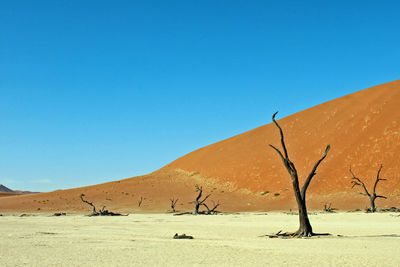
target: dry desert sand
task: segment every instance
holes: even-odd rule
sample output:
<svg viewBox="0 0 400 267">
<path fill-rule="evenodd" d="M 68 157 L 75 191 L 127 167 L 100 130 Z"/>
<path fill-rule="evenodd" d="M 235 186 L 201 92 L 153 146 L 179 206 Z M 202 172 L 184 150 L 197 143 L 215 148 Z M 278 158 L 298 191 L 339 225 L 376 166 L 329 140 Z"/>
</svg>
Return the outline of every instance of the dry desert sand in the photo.
<svg viewBox="0 0 400 267">
<path fill-rule="evenodd" d="M 270 213 L 244 213 L 207 216 L 160 214 L 134 214 L 124 217 L 88 217 L 80 215 L 49 217 L 43 215 L 26 217 L 8 216 L 0 217 L 0 257 L 2 266 L 194 266 L 198 265 L 209 266 L 384 266 L 400 266 L 400 218 L 398 213 L 380 213 L 376 214 L 356 213 L 325 213 L 311 214 L 310 218 L 316 232 L 330 232 L 334 236 L 308 239 L 272 239 L 259 236 L 276 232 L 281 229 L 290 231 L 298 228 L 298 216 L 282 213 L 272 212 Z M 193 235 L 194 240 L 175 240 L 171 238 L 175 233 Z"/>
</svg>

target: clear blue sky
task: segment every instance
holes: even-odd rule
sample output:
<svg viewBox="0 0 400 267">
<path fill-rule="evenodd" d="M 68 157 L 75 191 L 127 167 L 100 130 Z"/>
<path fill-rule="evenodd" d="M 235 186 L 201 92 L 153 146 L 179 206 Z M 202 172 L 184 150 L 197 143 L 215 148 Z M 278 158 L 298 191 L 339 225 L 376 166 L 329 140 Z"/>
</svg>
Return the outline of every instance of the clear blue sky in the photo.
<svg viewBox="0 0 400 267">
<path fill-rule="evenodd" d="M 9 1 L 0 1 L 0 183 L 14 189 L 47 191 L 93 184 L 144 174 L 154 171 L 186 153 L 270 122 L 271 114 L 278 109 L 283 117 L 326 101 L 375 85 L 400 78 L 400 32 L 399 1 L 218 1 L 214 0 L 150 1 Z"/>
</svg>

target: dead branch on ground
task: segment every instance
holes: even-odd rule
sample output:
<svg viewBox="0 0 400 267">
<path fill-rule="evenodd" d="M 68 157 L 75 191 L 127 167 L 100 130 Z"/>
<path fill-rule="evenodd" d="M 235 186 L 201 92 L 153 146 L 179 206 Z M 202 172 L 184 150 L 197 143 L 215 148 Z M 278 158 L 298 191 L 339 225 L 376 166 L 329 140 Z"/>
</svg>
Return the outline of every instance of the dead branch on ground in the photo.
<svg viewBox="0 0 400 267">
<path fill-rule="evenodd" d="M 173 239 L 194 239 L 193 236 L 191 236 L 184 234 L 178 235 L 178 233 L 176 233 L 173 237 Z"/>
<path fill-rule="evenodd" d="M 93 209 L 92 213 L 87 216 L 91 216 L 123 216 L 123 215 L 119 213 L 115 213 L 107 210 L 104 208 L 107 206 L 103 206 L 101 210 L 97 211 L 95 205 L 91 202 L 88 201 L 83 198 L 85 195 L 86 194 L 81 194 L 80 197 L 82 201 L 82 202 L 86 203 L 92 207 Z"/>
</svg>

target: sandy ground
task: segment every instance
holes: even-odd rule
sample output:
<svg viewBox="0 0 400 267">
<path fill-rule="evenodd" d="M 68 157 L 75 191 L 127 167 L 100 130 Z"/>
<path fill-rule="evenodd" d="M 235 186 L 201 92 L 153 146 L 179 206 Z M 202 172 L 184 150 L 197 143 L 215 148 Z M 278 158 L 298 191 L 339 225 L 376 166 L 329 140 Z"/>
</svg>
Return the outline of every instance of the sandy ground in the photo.
<svg viewBox="0 0 400 267">
<path fill-rule="evenodd" d="M 395 213 L 376 214 L 354 213 L 314 214 L 309 216 L 316 232 L 330 232 L 336 236 L 306 239 L 271 239 L 259 236 L 276 232 L 281 229 L 291 231 L 297 228 L 297 216 L 283 213 L 249 213 L 206 216 L 196 216 L 192 215 L 176 216 L 169 214 L 134 214 L 124 217 L 87 217 L 79 215 L 56 217 L 48 217 L 43 215 L 26 217 L 8 216 L 0 217 L 0 257 L 2 266 L 180 266 L 196 265 L 251 266 L 400 266 L 400 215 Z M 175 240 L 171 237 L 176 233 L 184 233 L 195 236 L 193 240 Z"/>
</svg>

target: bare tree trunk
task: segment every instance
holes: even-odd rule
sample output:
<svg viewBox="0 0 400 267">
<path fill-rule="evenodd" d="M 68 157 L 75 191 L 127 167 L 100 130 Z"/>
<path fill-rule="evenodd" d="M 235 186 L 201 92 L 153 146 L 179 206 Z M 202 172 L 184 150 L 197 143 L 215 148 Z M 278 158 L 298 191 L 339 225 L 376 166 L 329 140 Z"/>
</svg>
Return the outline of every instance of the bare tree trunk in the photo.
<svg viewBox="0 0 400 267">
<path fill-rule="evenodd" d="M 312 236 L 313 234 L 312 226 L 311 225 L 308 216 L 305 200 L 304 200 L 301 206 L 299 206 L 299 224 L 300 222 L 299 228 L 296 233 L 296 235 L 301 236 Z"/>
<path fill-rule="evenodd" d="M 376 197 L 372 196 L 371 195 L 370 200 L 371 212 L 375 212 L 376 210 L 375 201 Z"/>
<path fill-rule="evenodd" d="M 300 192 L 299 187 L 297 176 L 298 175 L 295 175 L 296 179 L 295 180 L 292 176 L 293 188 L 295 193 L 296 201 L 298 206 L 299 216 L 299 228 L 295 233 L 295 235 L 300 236 L 312 236 L 313 233 L 311 224 L 310 223 L 308 216 L 308 212 L 307 211 L 305 198 L 303 199 Z"/>
<path fill-rule="evenodd" d="M 199 211 L 200 203 L 197 198 L 195 201 L 195 214 L 199 214 Z M 200 196 L 201 198 L 201 193 Z"/>
</svg>

